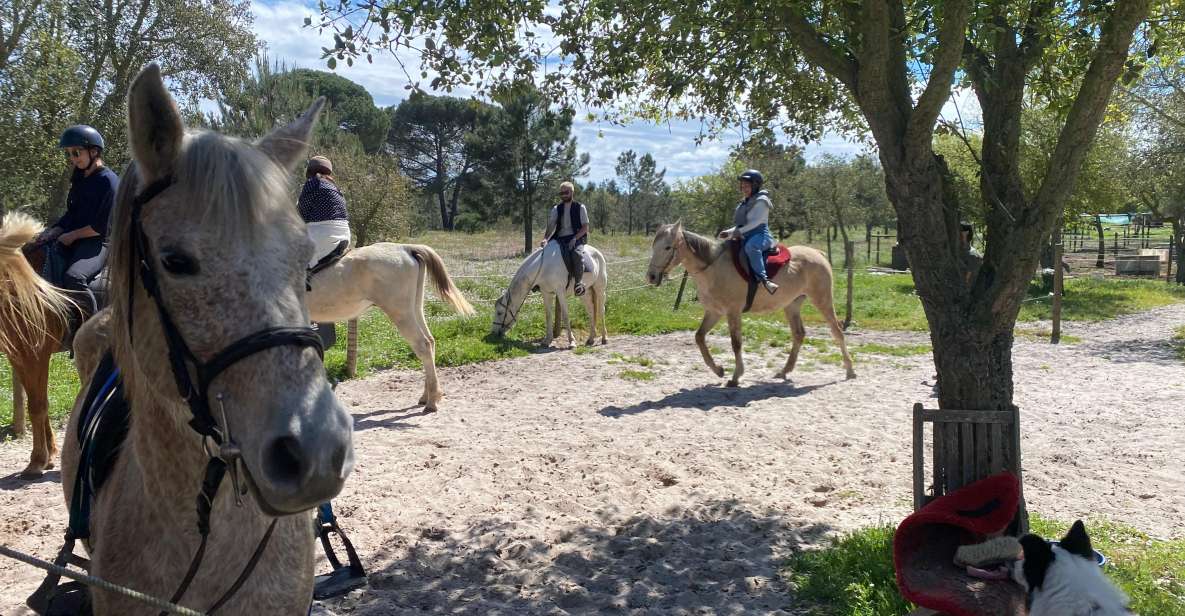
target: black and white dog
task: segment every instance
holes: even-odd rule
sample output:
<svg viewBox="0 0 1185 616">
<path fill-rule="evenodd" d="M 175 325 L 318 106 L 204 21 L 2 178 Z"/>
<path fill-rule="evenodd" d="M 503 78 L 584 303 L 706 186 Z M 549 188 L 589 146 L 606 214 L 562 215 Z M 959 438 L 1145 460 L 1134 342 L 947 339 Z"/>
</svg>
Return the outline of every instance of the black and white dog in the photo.
<svg viewBox="0 0 1185 616">
<path fill-rule="evenodd" d="M 1083 523 L 1078 520 L 1057 546 L 1036 535 L 1027 535 L 1021 539 L 1025 559 L 1014 563 L 1013 578 L 1026 589 L 1029 616 L 1129 616 L 1133 614 L 1128 608 L 1129 600 L 1102 572 L 1096 561 L 1093 549 Z"/>
</svg>

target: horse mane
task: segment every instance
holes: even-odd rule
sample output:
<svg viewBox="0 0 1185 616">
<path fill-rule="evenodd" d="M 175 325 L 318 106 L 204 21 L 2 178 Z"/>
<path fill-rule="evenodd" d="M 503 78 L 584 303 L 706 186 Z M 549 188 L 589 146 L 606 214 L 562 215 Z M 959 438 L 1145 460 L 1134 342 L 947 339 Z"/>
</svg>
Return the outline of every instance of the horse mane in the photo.
<svg viewBox="0 0 1185 616">
<path fill-rule="evenodd" d="M 0 352 L 11 355 L 26 349 L 40 347 L 47 336 L 61 334 L 50 330 L 55 327 L 60 328 L 66 323 L 73 301 L 41 277 L 30 265 L 22 253 L 22 247 L 42 231 L 44 225 L 22 211 L 5 213 L 0 231 L 0 292 Z"/>
<path fill-rule="evenodd" d="M 251 242 L 261 223 L 277 210 L 288 209 L 294 219 L 297 213 L 289 198 L 288 176 L 287 171 L 248 141 L 210 131 L 187 133 L 172 170 L 173 184 L 165 193 L 182 193 L 188 207 L 201 208 L 200 225 L 208 229 L 216 228 L 226 243 Z M 134 199 L 142 188 L 143 179 L 134 161 L 126 169 L 120 181 L 111 217 L 109 266 L 113 337 L 117 358 L 121 365 L 130 366 L 133 358 L 128 347 L 128 289 L 140 283 L 133 276 L 132 252 L 136 238 L 132 236 L 131 219 Z M 145 205 L 141 219 L 152 219 L 153 205 Z"/>
<path fill-rule="evenodd" d="M 685 244 L 695 257 L 701 261 L 706 265 L 710 265 L 725 252 L 727 244 L 723 242 L 717 242 L 704 236 L 686 230 L 682 230 L 683 238 Z"/>
</svg>

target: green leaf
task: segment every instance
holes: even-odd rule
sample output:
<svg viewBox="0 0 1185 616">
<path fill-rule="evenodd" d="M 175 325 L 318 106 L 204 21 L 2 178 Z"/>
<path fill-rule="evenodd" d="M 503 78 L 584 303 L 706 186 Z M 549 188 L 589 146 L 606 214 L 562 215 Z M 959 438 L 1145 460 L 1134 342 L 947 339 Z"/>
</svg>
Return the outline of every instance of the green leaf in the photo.
<svg viewBox="0 0 1185 616">
<path fill-rule="evenodd" d="M 327 65 L 330 70 L 332 70 L 336 69 L 337 62 L 335 58 L 334 57 L 330 57 L 327 61 Z"/>
</svg>

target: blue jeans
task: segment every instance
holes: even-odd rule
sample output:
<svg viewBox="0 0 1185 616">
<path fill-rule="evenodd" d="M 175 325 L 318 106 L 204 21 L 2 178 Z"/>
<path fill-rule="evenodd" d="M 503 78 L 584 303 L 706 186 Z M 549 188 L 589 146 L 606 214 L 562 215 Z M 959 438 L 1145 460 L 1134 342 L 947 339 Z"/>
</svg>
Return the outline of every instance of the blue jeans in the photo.
<svg viewBox="0 0 1185 616">
<path fill-rule="evenodd" d="M 776 242 L 766 228 L 760 228 L 744 239 L 744 251 L 749 263 L 751 273 L 757 281 L 763 281 L 767 279 L 767 275 L 765 267 L 765 251 L 771 250 L 776 247 Z"/>
</svg>

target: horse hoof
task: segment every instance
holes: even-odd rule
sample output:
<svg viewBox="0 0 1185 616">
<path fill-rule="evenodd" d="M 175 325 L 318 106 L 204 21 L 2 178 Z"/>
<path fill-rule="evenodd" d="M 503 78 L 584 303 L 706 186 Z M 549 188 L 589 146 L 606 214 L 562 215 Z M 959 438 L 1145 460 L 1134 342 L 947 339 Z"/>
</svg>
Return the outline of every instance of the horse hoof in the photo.
<svg viewBox="0 0 1185 616">
<path fill-rule="evenodd" d="M 853 371 L 848 371 L 846 375 L 846 379 L 849 380 L 855 379 L 857 376 L 855 372 Z"/>
<path fill-rule="evenodd" d="M 46 468 L 42 466 L 31 464 L 23 470 L 19 475 L 19 479 L 30 480 L 34 480 L 43 476 Z"/>
<path fill-rule="evenodd" d="M 774 376 L 775 379 L 786 380 L 788 377 L 788 373 L 784 371 L 783 371 L 776 373 Z"/>
<path fill-rule="evenodd" d="M 713 369 L 712 369 L 715 375 L 719 377 L 723 377 L 725 373 L 724 369 L 721 367 L 717 367 Z"/>
<path fill-rule="evenodd" d="M 726 384 L 726 386 L 731 388 L 735 388 L 739 386 L 739 381 L 736 379 L 730 379 Z"/>
<path fill-rule="evenodd" d="M 604 337 L 601 339 L 601 343 L 602 345 L 607 344 L 607 338 Z"/>
</svg>

